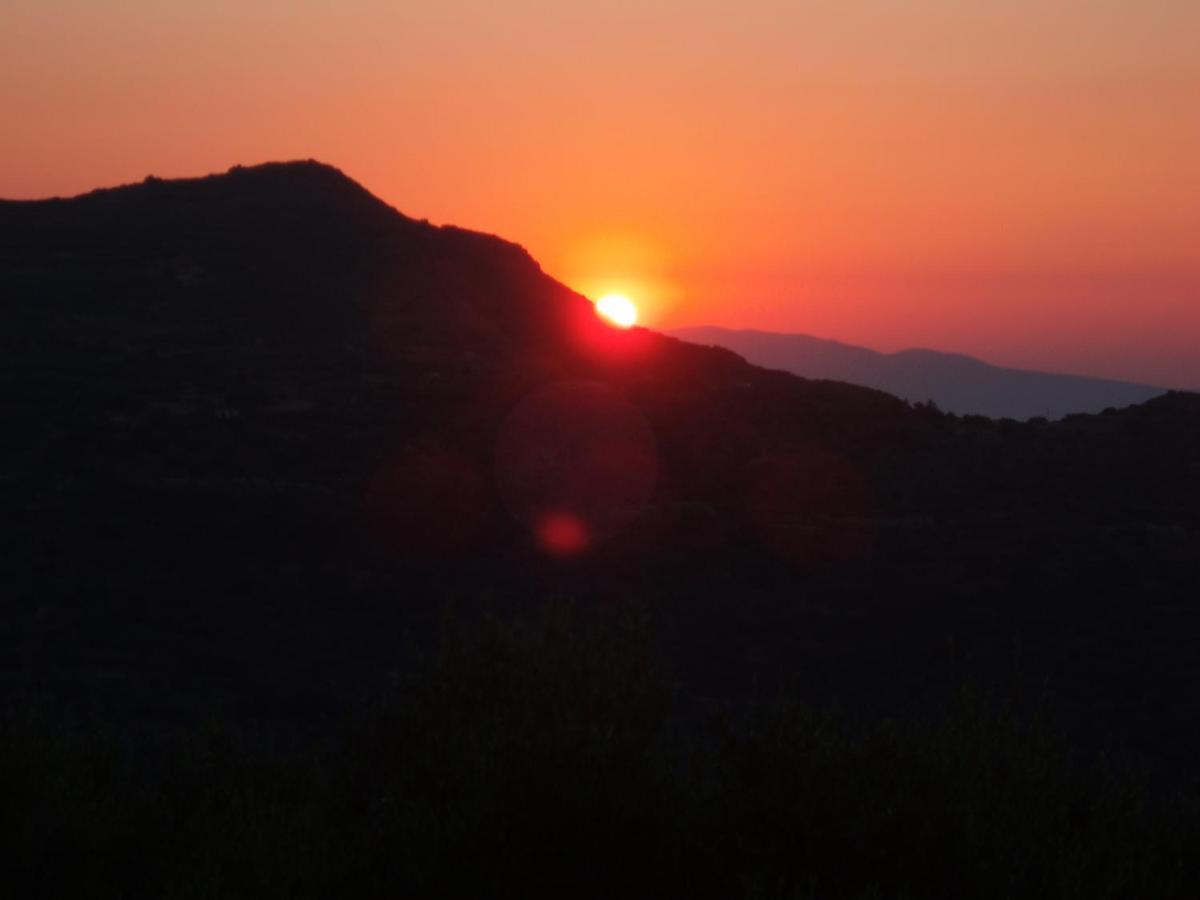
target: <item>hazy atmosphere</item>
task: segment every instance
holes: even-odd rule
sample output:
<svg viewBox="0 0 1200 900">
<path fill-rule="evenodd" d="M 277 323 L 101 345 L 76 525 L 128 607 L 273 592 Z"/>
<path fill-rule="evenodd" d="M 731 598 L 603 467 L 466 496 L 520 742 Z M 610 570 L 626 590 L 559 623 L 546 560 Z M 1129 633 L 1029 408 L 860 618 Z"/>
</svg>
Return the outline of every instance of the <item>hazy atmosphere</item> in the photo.
<svg viewBox="0 0 1200 900">
<path fill-rule="evenodd" d="M 857 0 L 632 3 L 462 2 L 155 0 L 5 0 L 0 31 L 0 197 L 37 199 L 157 176 L 197 175 L 266 160 L 315 157 L 334 164 L 406 214 L 493 232 L 524 244 L 548 273 L 592 297 L 615 289 L 636 298 L 644 324 L 660 329 L 703 324 L 814 334 L 888 351 L 917 346 L 974 354 L 996 364 L 1124 379 L 1165 387 L 1200 388 L 1200 6 L 1190 0 L 1018 0 L 1006 3 Z"/>
</svg>

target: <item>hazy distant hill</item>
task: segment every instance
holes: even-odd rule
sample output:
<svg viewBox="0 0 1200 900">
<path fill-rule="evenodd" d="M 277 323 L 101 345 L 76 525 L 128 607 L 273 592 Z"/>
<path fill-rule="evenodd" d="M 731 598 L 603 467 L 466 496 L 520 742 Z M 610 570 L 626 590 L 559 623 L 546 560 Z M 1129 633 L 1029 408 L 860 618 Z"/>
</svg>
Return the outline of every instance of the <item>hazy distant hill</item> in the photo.
<svg viewBox="0 0 1200 900">
<path fill-rule="evenodd" d="M 1029 419 L 1040 416 L 1053 419 L 1076 413 L 1093 413 L 1140 403 L 1165 392 L 1161 389 L 1126 382 L 998 367 L 969 356 L 922 349 L 911 349 L 889 354 L 812 336 L 703 326 L 673 330 L 672 334 L 685 340 L 729 348 L 756 365 L 788 371 L 806 378 L 842 381 L 882 390 L 912 402 L 934 401 L 940 409 L 962 415 L 977 414 L 997 418 Z"/>
</svg>

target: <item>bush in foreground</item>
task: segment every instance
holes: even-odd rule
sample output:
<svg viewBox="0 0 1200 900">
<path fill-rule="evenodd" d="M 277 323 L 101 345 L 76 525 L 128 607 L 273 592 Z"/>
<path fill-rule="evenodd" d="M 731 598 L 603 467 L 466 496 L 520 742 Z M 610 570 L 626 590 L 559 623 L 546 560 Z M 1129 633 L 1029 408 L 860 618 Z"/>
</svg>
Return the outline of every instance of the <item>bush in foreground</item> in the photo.
<svg viewBox="0 0 1200 900">
<path fill-rule="evenodd" d="M 0 729 L 1 861 L 19 895 L 96 897 L 441 896 L 533 897 L 1200 897 L 1200 877 L 1188 863 L 1200 836 L 1200 807 L 1193 796 L 1166 796 L 1117 771 L 1079 764 L 1043 724 L 1024 720 L 997 699 L 967 692 L 937 715 L 868 722 L 779 701 L 720 716 L 687 714 L 665 678 L 653 670 L 637 629 L 586 630 L 555 620 L 535 627 L 485 625 L 448 640 L 436 661 L 367 704 L 340 733 L 299 747 L 246 737 L 228 723 L 167 737 L 132 737 L 100 726 L 66 729 L 25 711 L 11 710 Z"/>
</svg>

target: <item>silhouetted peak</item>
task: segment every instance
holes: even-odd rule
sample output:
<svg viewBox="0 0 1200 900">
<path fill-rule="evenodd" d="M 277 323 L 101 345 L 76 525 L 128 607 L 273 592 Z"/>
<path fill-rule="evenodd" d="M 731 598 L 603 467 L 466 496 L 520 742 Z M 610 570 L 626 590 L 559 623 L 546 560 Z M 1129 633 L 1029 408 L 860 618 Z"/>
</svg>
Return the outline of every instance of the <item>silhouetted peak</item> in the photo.
<svg viewBox="0 0 1200 900">
<path fill-rule="evenodd" d="M 288 219 L 298 228 L 311 224 L 359 233 L 384 229 L 412 221 L 387 204 L 335 167 L 313 160 L 306 160 L 233 167 L 224 173 L 198 178 L 164 180 L 151 176 L 128 193 L 146 197 L 151 202 L 158 197 L 174 205 L 191 204 L 233 214 Z M 117 188 L 114 193 L 121 194 L 125 189 Z"/>
<path fill-rule="evenodd" d="M 208 259 L 200 265 L 210 271 L 232 258 L 251 260 L 261 269 L 272 259 L 290 258 L 288 270 L 310 268 L 313 258 L 341 252 L 353 256 L 377 252 L 409 271 L 419 259 L 425 267 L 440 266 L 460 281 L 492 284 L 494 293 L 503 294 L 502 285 L 509 285 L 518 296 L 530 296 L 531 286 L 546 276 L 524 248 L 497 237 L 452 226 L 438 226 L 403 215 L 334 166 L 311 159 L 235 166 L 222 173 L 193 178 L 165 179 L 151 175 L 137 183 L 97 190 L 72 198 L 0 203 L 0 252 L 31 263 L 47 252 L 79 254 L 98 259 Z"/>
<path fill-rule="evenodd" d="M 307 197 L 338 201 L 347 205 L 358 203 L 371 208 L 377 213 L 385 211 L 398 215 L 403 215 L 372 194 L 363 186 L 332 165 L 310 159 L 299 161 L 271 162 L 250 166 L 236 165 L 222 175 L 211 176 L 207 179 L 195 179 L 199 182 L 227 180 L 238 189 L 252 194 L 258 192 L 279 192 L 297 198 Z M 186 184 L 189 180 L 181 180 L 179 184 Z"/>
<path fill-rule="evenodd" d="M 231 167 L 225 174 L 248 178 L 271 177 L 282 177 L 300 179 L 321 179 L 332 182 L 336 181 L 356 187 L 357 183 L 336 166 L 310 158 L 302 160 L 270 161 L 249 166 L 238 164 Z"/>
<path fill-rule="evenodd" d="M 243 317 L 252 311 L 274 330 L 300 323 L 316 335 L 332 321 L 372 311 L 361 322 L 402 321 L 408 324 L 391 341 L 398 346 L 420 327 L 466 330 L 476 334 L 557 340 L 563 316 L 580 316 L 584 300 L 547 276 L 523 247 L 491 235 L 406 217 L 338 169 L 312 159 L 233 167 L 224 172 L 195 178 L 165 179 L 151 175 L 136 183 L 98 190 L 74 198 L 0 203 L 0 265 L 10 259 L 39 278 L 69 278 L 81 285 L 120 270 L 131 289 L 123 296 L 157 302 L 177 289 L 193 299 L 203 295 L 206 317 L 216 320 L 220 308 Z M 88 268 L 88 275 L 69 275 L 76 268 Z"/>
</svg>

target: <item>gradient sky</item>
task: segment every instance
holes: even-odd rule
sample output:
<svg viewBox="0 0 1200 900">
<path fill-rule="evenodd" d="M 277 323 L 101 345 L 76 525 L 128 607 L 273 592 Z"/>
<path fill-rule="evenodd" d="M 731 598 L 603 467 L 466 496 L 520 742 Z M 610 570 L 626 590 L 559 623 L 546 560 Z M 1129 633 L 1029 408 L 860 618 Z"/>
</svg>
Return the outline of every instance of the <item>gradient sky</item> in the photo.
<svg viewBox="0 0 1200 900">
<path fill-rule="evenodd" d="M 314 157 L 336 165 L 407 214 L 494 232 L 524 244 L 550 273 L 592 296 L 613 289 L 631 294 L 651 327 L 710 324 L 812 333 L 887 350 L 917 345 L 971 353 L 998 363 L 1200 389 L 1200 0 L 641 0 L 587 4 L 565 0 L 429 0 L 3 0 L 0 10 L 0 197 L 43 197 L 158 176 L 196 175 L 266 160 Z"/>
</svg>

